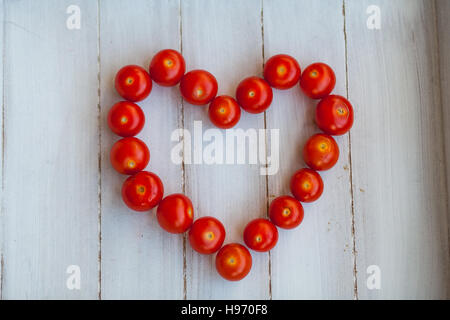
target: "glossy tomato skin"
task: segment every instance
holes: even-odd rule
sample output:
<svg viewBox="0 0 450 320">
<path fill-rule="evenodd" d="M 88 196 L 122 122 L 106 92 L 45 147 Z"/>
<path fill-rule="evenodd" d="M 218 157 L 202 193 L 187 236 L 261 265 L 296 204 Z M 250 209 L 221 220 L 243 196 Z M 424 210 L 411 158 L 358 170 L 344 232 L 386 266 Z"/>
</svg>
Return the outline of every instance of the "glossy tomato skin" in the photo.
<svg viewBox="0 0 450 320">
<path fill-rule="evenodd" d="M 344 97 L 337 95 L 331 95 L 322 99 L 318 104 L 316 108 L 316 115 L 315 119 L 318 126 L 324 133 L 331 135 L 342 135 L 346 133 L 351 129 L 354 119 L 352 104 Z"/>
<path fill-rule="evenodd" d="M 122 101 L 113 105 L 110 110 L 108 114 L 108 125 L 111 130 L 116 134 L 123 137 L 128 137 L 137 135 L 142 129 L 145 123 L 145 117 L 144 113 L 140 107 L 136 104 L 132 102 L 126 101 Z"/>
<path fill-rule="evenodd" d="M 160 226 L 165 230 L 170 233 L 182 233 L 188 230 L 192 224 L 194 216 L 194 212 L 191 200 L 183 194 L 171 194 L 163 199 L 159 204 L 157 211 L 157 219 Z"/>
<path fill-rule="evenodd" d="M 300 79 L 300 86 L 304 93 L 309 97 L 313 99 L 321 99 L 325 97 L 331 93 L 335 86 L 336 78 L 334 72 L 331 67 L 324 63 L 314 63 L 307 67 L 303 72 Z"/>
<path fill-rule="evenodd" d="M 265 80 L 255 76 L 244 79 L 240 82 L 237 88 L 236 93 L 236 99 L 239 105 L 247 112 L 255 114 L 261 113 L 265 111 L 270 105 L 272 101 L 273 97 L 272 89 L 268 83 Z"/>
<path fill-rule="evenodd" d="M 149 68 L 149 72 L 151 79 L 161 86 L 173 86 L 179 83 L 185 72 L 185 61 L 182 55 L 178 51 L 170 49 L 166 49 L 158 52 L 152 59 Z"/>
<path fill-rule="evenodd" d="M 122 187 L 122 198 L 125 204 L 131 209 L 137 211 L 148 211 L 155 207 L 161 200 L 163 196 L 164 190 L 163 184 L 159 177 L 155 174 L 147 171 L 141 171 L 130 177 L 125 180 Z"/>
<path fill-rule="evenodd" d="M 277 226 L 284 229 L 291 229 L 295 228 L 300 225 L 302 221 L 304 216 L 304 212 L 303 207 L 300 202 L 296 199 L 290 196 L 280 196 L 273 200 L 269 208 L 269 212 L 270 220 Z"/>
<path fill-rule="evenodd" d="M 215 262 L 218 273 L 225 279 L 231 281 L 237 281 L 241 280 L 247 276 L 251 269 L 252 265 L 252 257 L 248 249 L 243 246 L 243 245 L 235 243 L 224 245 L 221 249 L 220 249 L 216 256 Z"/>
<path fill-rule="evenodd" d="M 129 101 L 135 102 L 140 101 L 146 98 L 150 93 L 152 89 L 152 83 L 151 79 L 149 75 L 145 69 L 139 66 L 135 65 L 129 65 L 120 69 L 117 73 L 115 77 L 115 87 L 117 92 L 125 99 Z"/>
<path fill-rule="evenodd" d="M 308 140 L 304 147 L 303 151 L 303 155 L 305 163 L 312 169 L 318 171 L 329 170 L 335 165 L 338 160 L 339 156 L 339 149 L 337 144 L 335 140 L 331 136 L 324 134 L 315 134 Z"/>
<path fill-rule="evenodd" d="M 132 175 L 140 171 L 144 170 L 148 163 L 150 159 L 150 153 L 148 148 L 145 143 L 141 140 L 137 138 L 133 137 L 128 137 L 118 140 L 112 147 L 110 153 L 110 159 L 111 163 L 115 170 L 122 174 Z"/>
<path fill-rule="evenodd" d="M 319 173 L 315 171 L 308 168 L 304 168 L 297 171 L 292 177 L 290 183 L 291 192 L 298 201 L 306 202 L 307 203 L 316 201 L 322 194 L 324 186 L 323 181 Z"/>
<path fill-rule="evenodd" d="M 264 78 L 269 84 L 271 86 L 277 89 L 283 90 L 288 89 L 296 85 L 300 78 L 301 74 L 301 69 L 299 64 L 296 59 L 288 55 L 284 54 L 280 54 L 272 57 L 266 62 L 264 69 Z"/>
<path fill-rule="evenodd" d="M 210 254 L 214 253 L 220 249 L 224 241 L 226 233 L 223 224 L 217 219 L 213 217 L 203 217 L 196 220 L 192 225 L 189 231 L 189 240 L 192 248 L 196 251 L 202 254 Z"/>
<path fill-rule="evenodd" d="M 255 219 L 249 223 L 244 230 L 244 241 L 247 246 L 251 249 L 260 252 L 265 252 L 271 250 L 276 244 L 278 240 L 278 231 L 276 227 L 273 223 L 266 219 Z"/>
<path fill-rule="evenodd" d="M 184 99 L 188 102 L 194 105 L 203 105 L 207 104 L 212 101 L 217 94 L 218 88 L 217 80 L 212 74 L 207 71 L 203 70 L 192 70 L 184 75 L 181 80 L 180 85 L 180 91 Z"/>
<path fill-rule="evenodd" d="M 223 95 L 215 98 L 211 103 L 208 111 L 209 117 L 212 123 L 216 126 L 223 129 L 228 129 L 234 127 L 238 122 L 240 118 L 241 114 L 241 110 L 238 104 L 235 99 L 229 96 Z"/>
</svg>

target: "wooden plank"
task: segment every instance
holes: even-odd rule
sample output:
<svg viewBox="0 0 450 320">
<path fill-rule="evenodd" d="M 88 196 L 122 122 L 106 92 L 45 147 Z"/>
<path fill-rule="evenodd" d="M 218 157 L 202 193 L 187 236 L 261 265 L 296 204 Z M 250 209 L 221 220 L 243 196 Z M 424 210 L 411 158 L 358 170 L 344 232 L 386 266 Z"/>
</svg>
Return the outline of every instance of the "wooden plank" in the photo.
<svg viewBox="0 0 450 320">
<path fill-rule="evenodd" d="M 436 10 L 437 26 L 439 50 L 439 63 L 441 102 L 443 117 L 444 138 L 447 180 L 447 222 L 449 225 L 450 217 L 450 209 L 449 204 L 450 194 L 450 190 L 449 186 L 450 182 L 450 107 L 449 109 L 450 101 L 450 32 L 450 19 L 448 18 L 450 15 L 450 1 L 444 0 L 436 0 Z M 447 298 L 450 298 L 450 277 L 447 286 Z M 449 239 L 449 247 L 450 245 L 450 237 Z"/>
<path fill-rule="evenodd" d="M 381 30 L 371 30 L 366 27 L 366 21 L 369 16 L 364 14 L 373 1 L 346 1 L 348 52 L 349 95 L 356 108 L 356 121 L 352 136 L 352 154 L 357 245 L 358 293 L 361 299 L 393 298 L 420 299 L 447 298 L 449 274 L 448 220 L 447 216 L 442 115 L 439 94 L 439 73 L 434 9 L 434 2 L 423 0 L 377 1 L 382 17 Z M 368 277 L 367 268 L 372 265 L 379 266 L 381 273 L 381 289 L 368 290 L 366 283 Z"/>
<path fill-rule="evenodd" d="M 98 277 L 98 243 L 97 218 L 98 202 L 97 189 L 98 185 L 97 102 L 97 27 L 96 3 L 91 1 L 76 1 L 81 10 L 81 30 L 69 30 L 66 26 L 66 10 L 72 1 L 11 1 L 5 2 L 5 30 L 4 103 L 5 138 L 4 143 L 4 192 L 3 196 L 4 258 L 3 299 L 50 299 L 54 298 L 93 299 L 97 297 Z M 80 266 L 81 290 L 69 290 L 66 284 L 69 275 L 65 272 L 70 265 Z"/>
<path fill-rule="evenodd" d="M 121 99 L 113 88 L 113 78 L 118 69 L 127 64 L 138 64 L 147 68 L 150 60 L 157 51 L 166 48 L 180 49 L 179 23 L 179 1 L 134 1 L 132 6 L 127 1 L 101 1 L 100 12 L 101 101 L 102 125 L 102 285 L 101 296 L 105 299 L 183 299 L 183 245 L 181 237 L 169 235 L 160 228 L 155 217 L 155 210 L 145 214 L 133 212 L 123 204 L 120 194 L 121 185 L 125 178 L 114 171 L 109 162 L 109 149 L 118 138 L 110 132 L 106 124 L 106 118 L 109 107 Z M 181 99 L 177 88 L 164 88 L 154 85 L 151 95 L 140 104 L 146 116 L 146 126 L 139 135 L 149 146 L 151 158 L 148 170 L 153 171 L 159 175 L 163 181 L 166 195 L 182 191 L 182 175 L 180 165 L 174 165 L 170 160 L 171 145 L 170 140 L 171 132 L 179 126 L 178 120 Z"/>
<path fill-rule="evenodd" d="M 219 94 L 226 94 L 234 96 L 237 85 L 244 77 L 262 74 L 261 2 L 256 0 L 248 1 L 182 1 L 182 17 L 183 53 L 186 59 L 188 70 L 197 69 L 206 69 L 216 76 L 219 84 Z M 227 231 L 226 242 L 243 242 L 242 233 L 245 226 L 251 219 L 266 216 L 266 204 L 265 177 L 259 175 L 260 165 L 206 165 L 186 164 L 186 191 L 194 203 L 196 217 L 211 215 L 216 217 L 223 222 Z M 215 270 L 214 256 L 202 256 L 192 251 L 188 244 L 187 255 L 187 299 L 269 299 L 269 260 L 267 253 L 253 253 L 253 266 L 249 275 L 238 283 L 231 283 L 222 279 Z M 202 121 L 203 131 L 214 127 L 209 120 L 206 107 L 197 107 L 184 102 L 185 126 L 193 135 L 194 121 Z M 246 130 L 264 128 L 264 115 L 251 115 L 243 112 L 241 119 L 236 127 Z M 219 131 L 225 136 L 225 131 Z"/>
<path fill-rule="evenodd" d="M 341 153 L 339 162 L 333 169 L 322 174 L 325 186 L 324 193 L 319 201 L 304 205 L 305 217 L 300 228 L 290 231 L 280 230 L 279 246 L 272 251 L 272 290 L 274 299 L 350 299 L 354 297 L 351 216 L 351 194 L 348 135 L 336 137 Z M 294 56 L 299 62 L 303 70 L 310 63 L 321 61 L 328 64 L 334 69 L 337 79 L 335 94 L 346 95 L 345 55 L 345 42 L 343 30 L 342 2 L 335 1 L 289 0 L 284 1 L 264 0 L 264 52 L 266 60 L 275 54 L 284 53 Z M 267 111 L 267 123 L 269 128 L 280 128 L 280 170 L 277 175 L 269 176 L 269 189 L 270 201 L 281 195 L 290 194 L 289 181 L 295 171 L 305 166 L 301 154 L 304 143 L 313 133 L 320 132 L 313 121 L 316 101 L 307 98 L 298 86 L 287 91 L 275 90 L 273 106 Z"/>
</svg>

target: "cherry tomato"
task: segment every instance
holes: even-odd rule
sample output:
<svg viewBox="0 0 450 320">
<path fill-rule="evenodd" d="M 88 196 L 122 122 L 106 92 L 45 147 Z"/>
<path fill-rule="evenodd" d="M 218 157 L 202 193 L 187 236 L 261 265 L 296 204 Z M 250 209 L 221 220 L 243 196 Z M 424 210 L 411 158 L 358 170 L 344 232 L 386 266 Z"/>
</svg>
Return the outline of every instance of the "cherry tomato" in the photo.
<svg viewBox="0 0 450 320">
<path fill-rule="evenodd" d="M 305 163 L 311 168 L 318 171 L 327 170 L 331 168 L 335 165 L 338 160 L 339 156 L 339 149 L 337 144 L 335 140 L 331 136 L 324 134 L 315 134 L 308 140 L 304 147 L 303 151 L 303 155 Z"/>
<path fill-rule="evenodd" d="M 297 171 L 292 177 L 290 183 L 291 192 L 297 200 L 304 202 L 311 202 L 315 201 L 320 197 L 323 192 L 324 185 L 321 176 L 316 171 L 306 168 Z"/>
<path fill-rule="evenodd" d="M 272 57 L 266 62 L 264 69 L 264 79 L 274 88 L 283 90 L 288 89 L 294 86 L 299 81 L 301 74 L 301 70 L 300 66 L 294 57 L 284 54 L 280 54 Z"/>
<path fill-rule="evenodd" d="M 278 240 L 278 233 L 277 229 L 273 223 L 266 219 L 255 219 L 248 224 L 244 230 L 244 241 L 247 246 L 251 249 L 256 251 L 263 252 L 271 250 L 276 244 Z"/>
<path fill-rule="evenodd" d="M 223 95 L 215 98 L 210 104 L 208 113 L 211 121 L 214 125 L 220 128 L 225 129 L 231 128 L 237 124 L 240 118 L 241 114 L 240 108 L 235 99 L 229 96 Z"/>
<path fill-rule="evenodd" d="M 304 211 L 302 206 L 300 202 L 294 198 L 290 196 L 280 196 L 272 201 L 269 210 L 270 220 L 277 226 L 281 228 L 288 229 L 292 229 L 300 225 L 303 219 L 304 215 Z"/>
<path fill-rule="evenodd" d="M 115 87 L 117 92 L 125 99 L 134 102 L 140 101 L 146 98 L 150 93 L 152 89 L 152 82 L 150 77 L 146 70 L 139 66 L 135 65 L 129 65 L 120 69 L 117 73 L 115 77 Z"/>
<path fill-rule="evenodd" d="M 211 217 L 203 217 L 196 220 L 193 224 L 189 231 L 189 240 L 191 245 L 194 250 L 202 254 L 212 254 L 220 249 L 224 241 L 226 233 L 223 225 L 220 221 L 215 218 Z"/>
<path fill-rule="evenodd" d="M 182 194 L 173 194 L 164 198 L 159 204 L 157 211 L 157 217 L 159 225 L 165 230 L 170 233 L 182 233 L 188 230 L 191 225 L 192 225 L 194 214 L 192 203 L 189 198 Z"/>
<path fill-rule="evenodd" d="M 116 134 L 123 137 L 128 137 L 137 135 L 142 129 L 145 123 L 145 116 L 141 108 L 136 104 L 132 102 L 125 101 L 121 101 L 113 105 L 110 110 L 108 114 L 108 124 L 111 130 Z"/>
<path fill-rule="evenodd" d="M 118 140 L 112 147 L 110 153 L 110 159 L 111 163 L 115 170 L 122 174 L 126 174 L 131 175 L 143 170 L 144 170 L 148 163 L 150 158 L 150 153 L 148 148 L 145 143 L 141 140 L 137 138 L 133 137 L 128 137 Z"/>
<path fill-rule="evenodd" d="M 243 279 L 250 272 L 252 265 L 252 257 L 248 249 L 243 246 L 243 245 L 235 243 L 231 243 L 233 244 L 228 244 L 221 248 L 219 252 L 217 253 L 215 262 L 218 273 L 225 279 L 231 281 L 238 281 Z"/>
<path fill-rule="evenodd" d="M 125 180 L 122 187 L 122 196 L 123 200 L 128 207 L 136 211 L 146 211 L 153 208 L 162 200 L 164 189 L 161 179 L 155 174 L 147 171 L 141 171 L 130 177 Z"/>
<path fill-rule="evenodd" d="M 236 99 L 239 105 L 247 112 L 255 114 L 264 112 L 270 105 L 272 101 L 273 97 L 272 89 L 268 83 L 265 80 L 255 76 L 244 79 L 240 82 L 237 88 L 236 93 Z"/>
<path fill-rule="evenodd" d="M 170 49 L 166 49 L 158 52 L 152 59 L 149 67 L 149 71 L 151 79 L 161 86 L 173 86 L 179 83 L 185 72 L 185 63 L 184 59 L 181 54 L 177 51 Z"/>
<path fill-rule="evenodd" d="M 204 70 L 192 70 L 184 75 L 181 80 L 180 86 L 180 90 L 183 97 L 186 101 L 192 104 L 197 105 L 204 105 L 212 101 L 216 95 L 218 90 L 218 85 L 215 77 L 210 73 Z"/>
<path fill-rule="evenodd" d="M 309 97 L 313 99 L 320 99 L 325 97 L 331 93 L 334 88 L 336 81 L 335 75 L 333 71 L 327 64 L 323 63 L 314 63 L 307 67 L 303 72 L 300 79 L 300 86 L 305 94 Z"/>
<path fill-rule="evenodd" d="M 332 135 L 342 135 L 348 132 L 352 127 L 354 118 L 353 111 L 353 107 L 347 99 L 341 96 L 335 95 L 330 95 L 321 100 L 318 104 L 316 110 L 316 122 L 319 128 L 327 134 Z"/>
</svg>

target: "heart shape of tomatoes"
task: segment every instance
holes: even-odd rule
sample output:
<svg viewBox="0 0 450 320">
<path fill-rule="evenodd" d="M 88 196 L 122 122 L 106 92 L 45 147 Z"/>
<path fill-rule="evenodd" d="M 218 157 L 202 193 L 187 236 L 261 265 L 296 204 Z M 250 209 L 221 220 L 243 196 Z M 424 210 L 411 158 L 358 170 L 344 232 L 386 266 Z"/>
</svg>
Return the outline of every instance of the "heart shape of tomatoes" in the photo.
<svg viewBox="0 0 450 320">
<path fill-rule="evenodd" d="M 242 80 L 237 87 L 235 98 L 225 95 L 217 96 L 218 86 L 216 78 L 206 70 L 193 70 L 186 73 L 185 60 L 179 52 L 167 48 L 157 53 L 151 61 L 148 71 L 137 65 L 126 65 L 118 71 L 115 78 L 115 89 L 126 101 L 118 102 L 112 106 L 108 114 L 108 125 L 113 132 L 123 138 L 117 141 L 111 148 L 110 161 L 115 170 L 121 174 L 130 175 L 124 182 L 122 188 L 122 197 L 125 204 L 134 211 L 149 211 L 157 206 L 156 214 L 159 225 L 167 232 L 178 234 L 188 232 L 188 237 L 191 247 L 198 253 L 207 255 L 216 253 L 216 269 L 223 278 L 232 281 L 242 280 L 250 271 L 252 266 L 252 256 L 247 247 L 258 252 L 267 252 L 277 245 L 278 237 L 278 228 L 293 229 L 300 225 L 304 216 L 302 202 L 309 203 L 318 200 L 323 192 L 324 184 L 319 172 L 331 169 L 339 159 L 339 148 L 333 136 L 346 134 L 351 128 L 354 120 L 353 107 L 347 99 L 338 95 L 331 95 L 336 82 L 336 77 L 331 67 L 324 63 L 316 63 L 309 65 L 302 73 L 299 63 L 291 56 L 284 54 L 275 55 L 266 62 L 262 78 L 254 76 Z M 243 232 L 244 245 L 237 243 L 224 244 L 226 232 L 222 223 L 214 217 L 204 217 L 194 220 L 194 207 L 190 199 L 185 195 L 176 193 L 164 197 L 164 188 L 161 180 L 155 173 L 144 171 L 150 159 L 149 149 L 143 141 L 134 137 L 143 129 L 145 122 L 144 112 L 136 103 L 148 97 L 152 89 L 152 81 L 162 86 L 179 86 L 182 97 L 192 105 L 209 105 L 208 115 L 212 123 L 219 128 L 226 129 L 234 127 L 239 121 L 242 109 L 246 112 L 254 114 L 262 113 L 270 107 L 273 97 L 273 88 L 281 90 L 290 89 L 298 84 L 303 92 L 312 99 L 321 99 L 317 104 L 315 122 L 323 132 L 310 137 L 303 148 L 303 158 L 309 168 L 303 168 L 294 173 L 290 181 L 291 195 L 284 195 L 274 199 L 269 206 L 268 219 L 256 219 L 248 223 Z"/>
</svg>

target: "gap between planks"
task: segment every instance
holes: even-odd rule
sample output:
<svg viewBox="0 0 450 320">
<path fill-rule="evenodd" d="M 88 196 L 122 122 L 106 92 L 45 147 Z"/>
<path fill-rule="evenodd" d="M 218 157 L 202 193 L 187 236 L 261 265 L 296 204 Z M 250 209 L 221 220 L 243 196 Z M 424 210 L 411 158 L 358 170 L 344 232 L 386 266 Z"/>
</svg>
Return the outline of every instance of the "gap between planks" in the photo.
<svg viewBox="0 0 450 320">
<path fill-rule="evenodd" d="M 181 189 L 183 194 L 185 194 L 186 186 L 185 161 L 184 163 L 185 149 L 185 142 L 184 131 L 185 127 L 184 122 L 184 105 L 182 97 L 180 95 L 180 104 L 179 125 L 182 129 L 183 135 L 182 155 L 181 172 Z M 187 251 L 187 236 L 185 232 L 182 239 L 183 245 L 183 299 L 187 301 L 187 259 L 186 255 Z M 183 55 L 182 24 L 182 5 L 181 0 L 179 0 L 179 49 L 181 54 Z"/>
<path fill-rule="evenodd" d="M 101 140 L 102 136 L 101 111 L 101 68 L 100 45 L 101 45 L 100 38 L 100 0 L 97 0 L 97 67 L 98 89 L 97 91 L 98 95 L 97 107 L 98 127 L 98 299 L 102 301 L 102 174 L 102 147 Z"/>
<path fill-rule="evenodd" d="M 352 244 L 353 266 L 353 274 L 354 300 L 358 300 L 358 294 L 357 271 L 357 262 L 356 239 L 355 219 L 354 198 L 353 173 L 352 160 L 351 133 L 349 130 L 348 135 L 348 142 L 349 150 L 348 154 L 349 168 L 350 194 L 351 194 L 351 232 Z M 347 36 L 346 13 L 346 0 L 343 0 L 342 8 L 343 22 L 343 30 L 345 50 L 345 58 L 346 94 L 346 98 L 349 99 L 349 83 L 348 60 L 348 41 Z"/>
<path fill-rule="evenodd" d="M 265 143 L 265 164 L 266 168 L 265 183 L 266 184 L 265 188 L 266 194 L 265 193 L 266 201 L 266 217 L 270 216 L 269 215 L 269 179 L 267 174 L 268 162 L 268 147 L 267 124 L 267 114 L 264 110 L 264 121 Z M 265 63 L 265 58 L 264 35 L 264 0 L 261 0 L 261 14 L 260 12 L 261 19 L 261 23 L 262 55 L 262 74 L 264 69 Z M 268 288 L 269 300 L 272 300 L 272 274 L 271 257 L 271 253 L 269 250 L 268 255 Z"/>
</svg>

